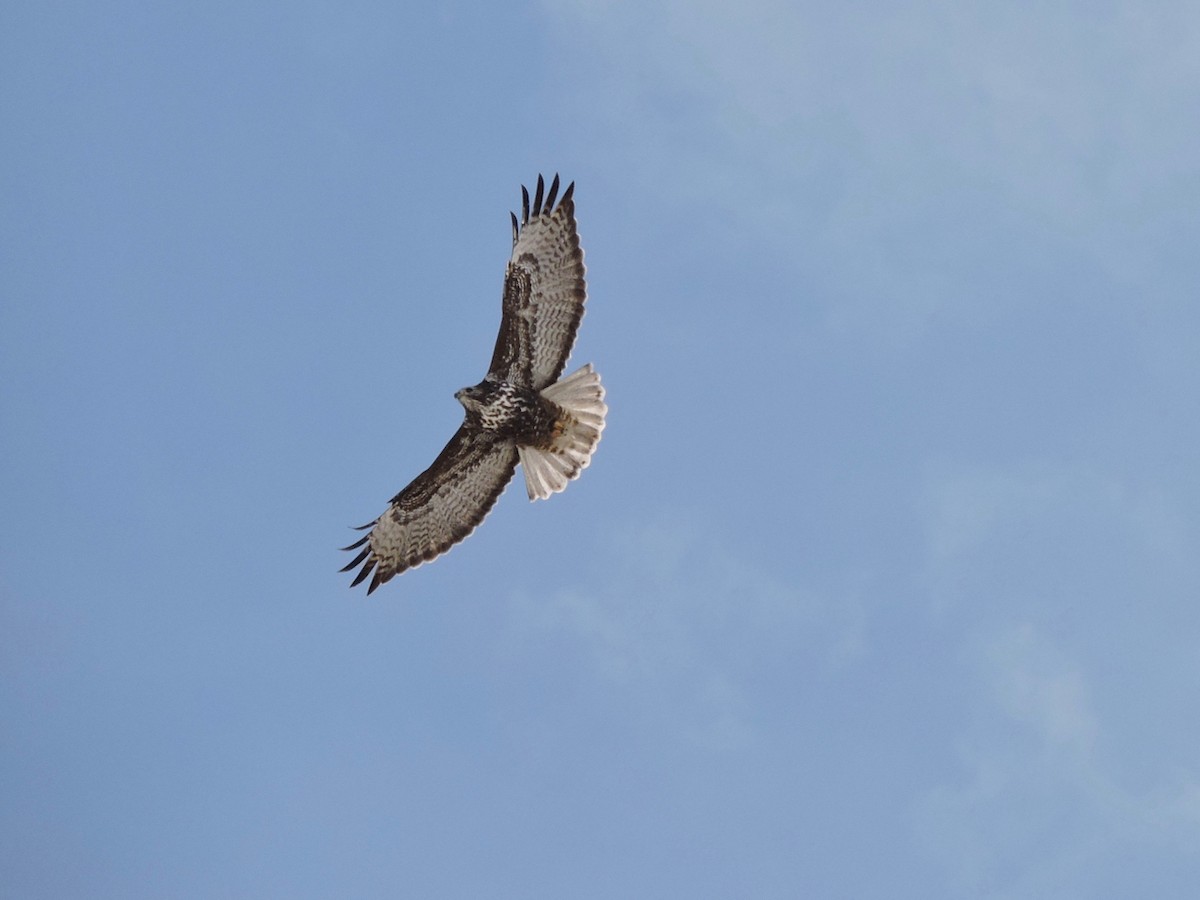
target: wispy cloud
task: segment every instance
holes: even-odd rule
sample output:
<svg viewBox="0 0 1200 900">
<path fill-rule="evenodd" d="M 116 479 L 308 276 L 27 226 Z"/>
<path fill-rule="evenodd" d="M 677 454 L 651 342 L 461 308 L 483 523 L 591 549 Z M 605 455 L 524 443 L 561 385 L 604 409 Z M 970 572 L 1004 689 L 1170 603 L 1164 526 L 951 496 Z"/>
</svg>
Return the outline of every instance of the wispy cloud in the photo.
<svg viewBox="0 0 1200 900">
<path fill-rule="evenodd" d="M 1097 726 L 1080 666 L 1069 660 L 1031 626 L 1024 625 L 998 635 L 987 648 L 984 657 L 985 672 L 995 701 L 1010 719 L 1028 728 L 1040 746 L 1050 751 L 1064 753 L 1074 764 L 1088 764 L 1093 759 Z"/>
<path fill-rule="evenodd" d="M 660 143 L 679 165 L 672 180 L 707 195 L 736 186 L 738 202 L 728 211 L 753 217 L 769 204 L 778 181 L 760 182 L 761 191 L 748 197 L 741 188 L 767 171 L 794 185 L 800 176 L 825 174 L 815 153 L 835 154 L 855 163 L 839 172 L 840 187 L 869 186 L 876 170 L 928 169 L 949 165 L 987 181 L 1003 182 L 1027 202 L 1071 214 L 1100 196 L 1133 198 L 1139 190 L 1190 168 L 1199 139 L 1185 123 L 1160 114 L 1200 96 L 1200 65 L 1193 51 L 1200 28 L 1200 13 L 1183 3 L 1117 4 L 1095 12 L 1082 28 L 1077 17 L 1057 8 L 966 8 L 952 3 L 928 2 L 891 9 L 853 4 L 816 10 L 782 0 L 758 0 L 747 7 L 718 2 L 585 2 L 547 4 L 574 55 L 566 73 L 599 104 L 585 108 L 602 116 L 636 115 L 652 132 L 624 133 L 626 151 Z M 690 168 L 701 163 L 712 167 L 717 181 L 690 182 Z M 1153 156 L 1168 167 L 1146 172 L 1136 161 Z M 702 130 L 705 142 L 689 143 L 694 127 Z M 667 162 L 640 154 L 644 166 Z"/>
<path fill-rule="evenodd" d="M 1184 3 L 1112 4 L 1090 11 L 1085 24 L 1068 8 L 964 5 L 930 1 L 891 8 L 877 4 L 816 7 L 775 0 L 739 5 L 717 2 L 583 0 L 546 5 L 562 54 L 559 99 L 578 118 L 581 153 L 620 177 L 643 206 L 647 197 L 700 214 L 726 246 L 772 249 L 818 287 L 813 302 L 830 302 L 836 327 L 898 335 L 918 333 L 938 312 L 1020 304 L 1047 267 L 1068 261 L 1126 284 L 1161 288 L 1162 254 L 1177 231 L 1196 232 L 1184 211 L 1198 200 L 1193 173 L 1200 140 L 1188 114 L 1200 99 L 1200 13 Z"/>
<path fill-rule="evenodd" d="M 920 839 L 962 891 L 973 895 L 1005 897 L 1099 895 L 1130 847 L 1186 852 L 1200 862 L 1200 807 L 1197 803 L 1200 770 L 1183 767 L 1159 774 L 1150 785 L 1129 783 L 1102 749 L 1120 723 L 1106 721 L 1094 708 L 1091 672 L 1041 631 L 1026 623 L 996 632 L 974 648 L 975 712 L 959 739 L 960 776 L 932 789 L 917 808 Z"/>
<path fill-rule="evenodd" d="M 946 778 L 917 805 L 921 838 L 963 893 L 1003 897 L 1105 895 L 1120 876 L 1118 859 L 1145 856 L 1131 871 L 1142 871 L 1160 856 L 1200 864 L 1200 822 L 1196 802 L 1200 774 L 1194 755 L 1194 660 L 1200 625 L 1193 603 L 1198 569 L 1184 548 L 1195 544 L 1196 520 L 1188 511 L 1188 493 L 1172 497 L 1165 482 L 1135 467 L 1034 458 L 1004 465 L 933 465 L 927 485 L 925 583 L 932 601 L 930 608 L 958 646 L 969 702 L 966 713 L 946 733 L 956 750 L 959 773 Z"/>
<path fill-rule="evenodd" d="M 772 711 L 762 706 L 779 698 L 754 688 L 759 680 L 772 674 L 794 680 L 804 670 L 828 672 L 856 661 L 866 653 L 865 618 L 855 601 L 832 603 L 805 588 L 784 583 L 762 567 L 747 562 L 737 550 L 692 519 L 665 518 L 655 523 L 629 526 L 602 553 L 604 574 L 595 593 L 564 588 L 544 594 L 523 594 L 513 600 L 507 641 L 515 654 L 529 644 L 561 643 L 578 669 L 661 715 L 676 719 L 680 728 L 697 740 L 718 746 L 739 746 L 753 741 Z"/>
<path fill-rule="evenodd" d="M 1138 592 L 1141 604 L 1174 606 L 1179 595 L 1197 582 L 1198 568 L 1188 550 L 1197 537 L 1197 521 L 1187 513 L 1188 494 L 1171 498 L 1167 481 L 1135 468 L 1036 458 L 1006 465 L 931 465 L 925 495 L 926 581 L 936 606 L 966 602 L 975 594 L 1007 597 L 1018 594 L 1037 604 L 1074 603 L 1103 586 L 1105 592 Z"/>
</svg>

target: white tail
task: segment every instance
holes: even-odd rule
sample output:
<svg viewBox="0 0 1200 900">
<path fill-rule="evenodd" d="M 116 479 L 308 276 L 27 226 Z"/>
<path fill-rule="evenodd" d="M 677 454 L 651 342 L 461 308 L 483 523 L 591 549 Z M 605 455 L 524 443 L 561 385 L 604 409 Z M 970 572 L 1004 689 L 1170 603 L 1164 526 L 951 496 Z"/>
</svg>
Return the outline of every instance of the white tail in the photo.
<svg viewBox="0 0 1200 900">
<path fill-rule="evenodd" d="M 518 448 L 530 500 L 547 498 L 553 493 L 561 491 L 589 464 L 604 427 L 608 407 L 603 401 L 605 392 L 598 375 L 589 363 L 542 391 L 542 396 L 560 406 L 565 412 L 551 446 L 547 448 L 524 446 Z"/>
</svg>

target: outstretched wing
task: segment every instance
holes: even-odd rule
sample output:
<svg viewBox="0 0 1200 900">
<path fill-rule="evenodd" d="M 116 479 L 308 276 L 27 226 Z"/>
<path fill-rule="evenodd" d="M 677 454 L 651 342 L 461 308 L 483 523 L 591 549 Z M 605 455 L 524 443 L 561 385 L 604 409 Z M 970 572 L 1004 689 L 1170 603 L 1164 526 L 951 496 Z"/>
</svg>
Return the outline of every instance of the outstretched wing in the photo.
<svg viewBox="0 0 1200 900">
<path fill-rule="evenodd" d="M 520 386 L 540 390 L 557 381 L 566 365 L 584 310 L 586 295 L 584 262 L 574 213 L 573 182 L 554 206 L 560 182 L 556 174 L 544 198 L 544 183 L 540 174 L 531 208 L 528 191 L 522 186 L 522 218 L 512 215 L 513 251 L 505 276 L 502 322 L 488 374 Z"/>
<path fill-rule="evenodd" d="M 351 586 L 357 585 L 374 572 L 367 594 L 397 574 L 435 558 L 469 535 L 488 513 L 513 475 L 517 459 L 516 447 L 491 433 L 470 428 L 463 424 L 431 466 L 391 500 L 390 508 L 372 523 L 361 528 L 371 530 L 367 535 L 343 550 L 363 548 L 351 563 L 340 570 L 345 572 L 363 564 Z"/>
</svg>

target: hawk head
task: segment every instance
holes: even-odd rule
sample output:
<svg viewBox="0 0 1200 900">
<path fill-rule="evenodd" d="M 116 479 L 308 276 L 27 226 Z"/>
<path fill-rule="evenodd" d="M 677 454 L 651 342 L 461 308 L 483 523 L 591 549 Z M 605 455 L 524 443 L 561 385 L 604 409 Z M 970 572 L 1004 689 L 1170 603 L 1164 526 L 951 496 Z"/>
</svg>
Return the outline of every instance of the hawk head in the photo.
<svg viewBox="0 0 1200 900">
<path fill-rule="evenodd" d="M 455 395 L 466 411 L 468 421 L 487 431 L 508 432 L 531 405 L 531 398 L 523 396 L 522 392 L 506 382 L 486 378 L 477 385 L 461 389 Z"/>
<path fill-rule="evenodd" d="M 498 384 L 486 380 L 477 385 L 463 388 L 455 393 L 456 398 L 468 413 L 478 416 L 482 415 L 487 407 L 494 404 L 498 398 Z"/>
</svg>

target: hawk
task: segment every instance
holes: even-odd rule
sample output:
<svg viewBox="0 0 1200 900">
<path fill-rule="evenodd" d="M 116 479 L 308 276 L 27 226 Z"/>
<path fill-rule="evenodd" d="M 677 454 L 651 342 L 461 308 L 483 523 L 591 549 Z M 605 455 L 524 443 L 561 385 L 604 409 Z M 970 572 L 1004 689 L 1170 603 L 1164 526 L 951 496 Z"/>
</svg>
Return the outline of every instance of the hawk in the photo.
<svg viewBox="0 0 1200 900">
<path fill-rule="evenodd" d="M 355 586 L 371 576 L 367 594 L 400 573 L 437 557 L 469 535 L 487 515 L 521 463 L 529 500 L 544 499 L 561 490 L 588 465 L 600 439 L 607 411 L 600 377 L 589 363 L 559 381 L 577 334 L 586 301 L 585 271 L 574 211 L 572 182 L 555 205 L 560 183 L 557 174 L 546 191 L 540 174 L 531 205 L 528 189 L 522 187 L 522 218 L 511 213 L 513 246 L 504 281 L 501 324 L 490 366 L 482 382 L 454 394 L 465 409 L 464 421 L 431 466 L 391 499 L 389 508 L 377 519 L 359 528 L 370 532 L 343 550 L 361 550 L 342 572 L 361 566 L 351 585 Z"/>
</svg>

